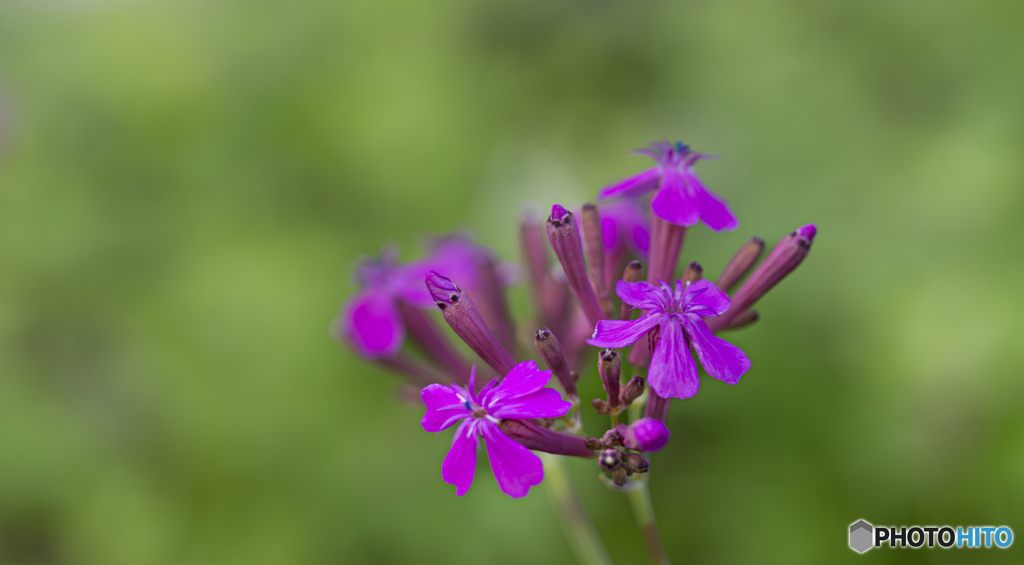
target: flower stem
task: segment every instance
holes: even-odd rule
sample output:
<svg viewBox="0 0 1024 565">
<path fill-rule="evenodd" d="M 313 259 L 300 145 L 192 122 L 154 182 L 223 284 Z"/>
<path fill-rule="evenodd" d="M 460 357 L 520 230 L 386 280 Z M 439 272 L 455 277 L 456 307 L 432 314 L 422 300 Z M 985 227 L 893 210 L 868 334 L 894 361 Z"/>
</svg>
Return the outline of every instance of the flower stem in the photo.
<svg viewBox="0 0 1024 565">
<path fill-rule="evenodd" d="M 660 537 L 648 488 L 648 480 L 646 476 L 642 476 L 639 480 L 633 481 L 625 490 L 630 502 L 637 524 L 645 540 L 652 563 L 656 565 L 669 565 L 670 561 Z"/>
<path fill-rule="evenodd" d="M 540 452 L 545 468 L 545 485 L 568 538 L 580 562 L 586 565 L 612 565 L 610 558 L 594 526 L 587 515 L 572 487 L 563 457 Z"/>
</svg>

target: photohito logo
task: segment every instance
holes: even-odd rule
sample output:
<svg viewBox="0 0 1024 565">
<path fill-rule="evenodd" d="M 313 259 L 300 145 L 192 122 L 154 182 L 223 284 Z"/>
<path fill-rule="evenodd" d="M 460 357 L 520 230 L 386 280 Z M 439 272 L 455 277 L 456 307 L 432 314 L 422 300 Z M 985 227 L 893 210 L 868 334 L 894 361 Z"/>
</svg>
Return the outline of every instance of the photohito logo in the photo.
<svg viewBox="0 0 1024 565">
<path fill-rule="evenodd" d="M 1013 530 L 1007 526 L 970 526 L 966 527 L 938 526 L 914 526 L 906 527 L 874 526 L 861 518 L 849 526 L 849 547 L 859 553 L 864 553 L 873 547 L 880 547 L 886 543 L 889 547 L 932 548 L 937 546 L 945 549 L 952 548 L 995 548 L 1004 549 L 1010 547 L 1013 541 Z"/>
</svg>

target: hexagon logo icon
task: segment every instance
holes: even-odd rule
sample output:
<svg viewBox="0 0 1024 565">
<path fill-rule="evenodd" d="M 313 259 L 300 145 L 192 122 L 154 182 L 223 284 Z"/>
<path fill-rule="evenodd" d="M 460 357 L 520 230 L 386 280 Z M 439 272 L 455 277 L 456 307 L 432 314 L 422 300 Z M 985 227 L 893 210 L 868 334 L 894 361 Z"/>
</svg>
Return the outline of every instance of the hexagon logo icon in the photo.
<svg viewBox="0 0 1024 565">
<path fill-rule="evenodd" d="M 873 526 L 862 519 L 850 525 L 849 530 L 849 542 L 850 548 L 857 552 L 862 554 L 872 548 L 873 544 Z"/>
</svg>

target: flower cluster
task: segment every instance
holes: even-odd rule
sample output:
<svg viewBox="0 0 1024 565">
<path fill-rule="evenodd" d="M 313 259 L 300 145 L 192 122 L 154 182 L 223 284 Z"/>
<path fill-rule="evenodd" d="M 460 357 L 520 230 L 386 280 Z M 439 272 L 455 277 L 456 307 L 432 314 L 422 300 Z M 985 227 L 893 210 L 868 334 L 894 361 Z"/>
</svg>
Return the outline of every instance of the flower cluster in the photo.
<svg viewBox="0 0 1024 565">
<path fill-rule="evenodd" d="M 666 422 L 670 400 L 695 397 L 700 387 L 699 367 L 710 377 L 735 386 L 752 365 L 741 349 L 716 334 L 757 322 L 756 302 L 805 259 L 817 232 L 814 225 L 803 226 L 782 238 L 759 265 L 765 242 L 757 236 L 744 243 L 715 281 L 705 278 L 701 264 L 693 260 L 679 271 L 679 260 L 687 227 L 702 222 L 715 232 L 739 227 L 735 216 L 723 200 L 706 189 L 693 170 L 697 162 L 710 157 L 683 144 L 663 142 L 639 152 L 656 159 L 656 166 L 599 191 L 600 205 L 586 204 L 574 211 L 554 203 L 546 220 L 524 216 L 519 231 L 523 276 L 533 302 L 533 319 L 525 325 L 514 325 L 504 293 L 511 279 L 491 251 L 461 234 L 436 240 L 423 258 L 403 264 L 390 251 L 357 267 L 358 292 L 347 300 L 336 323 L 336 334 L 360 356 L 396 371 L 420 391 L 419 398 L 426 408 L 421 427 L 435 433 L 457 425 L 449 452 L 442 463 L 441 476 L 461 496 L 468 492 L 475 476 L 477 451 L 485 448 L 500 490 L 512 497 L 523 497 L 544 478 L 544 465 L 534 451 L 596 460 L 612 484 L 622 487 L 650 470 L 648 454 L 664 448 L 671 435 Z M 606 396 L 582 403 L 576 381 L 593 371 L 600 380 Z M 588 406 L 610 419 L 607 431 L 592 437 L 584 433 L 581 414 Z M 587 346 L 597 347 L 595 371 L 587 369 Z M 487 374 L 487 384 L 477 389 L 477 372 Z M 541 371 L 531 352 L 548 367 Z M 553 376 L 560 389 L 548 388 Z"/>
</svg>

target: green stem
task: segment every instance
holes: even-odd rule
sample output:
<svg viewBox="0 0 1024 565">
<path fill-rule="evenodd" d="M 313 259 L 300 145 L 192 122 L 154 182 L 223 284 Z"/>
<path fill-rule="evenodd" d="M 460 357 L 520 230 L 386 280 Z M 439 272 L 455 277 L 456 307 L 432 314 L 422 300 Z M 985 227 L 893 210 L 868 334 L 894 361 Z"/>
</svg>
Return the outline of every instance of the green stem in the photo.
<svg viewBox="0 0 1024 565">
<path fill-rule="evenodd" d="M 563 457 L 540 452 L 545 468 L 545 485 L 568 538 L 580 562 L 586 565 L 612 565 L 610 558 L 595 528 L 589 519 L 571 484 Z"/>
<path fill-rule="evenodd" d="M 639 480 L 634 481 L 625 489 L 631 505 L 638 526 L 645 540 L 652 563 L 656 565 L 669 565 L 670 561 L 660 537 L 648 488 L 648 480 L 646 476 L 642 476 Z"/>
</svg>

